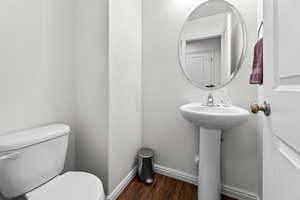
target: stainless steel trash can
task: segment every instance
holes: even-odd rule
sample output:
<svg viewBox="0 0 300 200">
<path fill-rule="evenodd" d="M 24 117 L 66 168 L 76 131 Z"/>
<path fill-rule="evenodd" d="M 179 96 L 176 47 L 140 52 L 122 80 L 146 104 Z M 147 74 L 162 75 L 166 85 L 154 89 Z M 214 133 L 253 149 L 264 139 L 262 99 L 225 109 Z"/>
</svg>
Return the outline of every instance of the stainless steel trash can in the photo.
<svg viewBox="0 0 300 200">
<path fill-rule="evenodd" d="M 141 181 L 147 184 L 152 184 L 154 181 L 154 173 L 153 169 L 154 157 L 154 151 L 148 148 L 143 148 L 139 150 L 138 155 L 138 176 Z"/>
</svg>

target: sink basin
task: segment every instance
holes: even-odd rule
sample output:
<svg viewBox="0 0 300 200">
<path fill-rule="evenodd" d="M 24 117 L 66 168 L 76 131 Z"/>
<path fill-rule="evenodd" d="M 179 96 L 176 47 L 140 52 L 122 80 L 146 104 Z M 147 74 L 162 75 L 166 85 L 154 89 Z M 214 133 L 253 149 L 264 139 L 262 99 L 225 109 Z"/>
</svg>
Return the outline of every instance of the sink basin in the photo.
<svg viewBox="0 0 300 200">
<path fill-rule="evenodd" d="M 200 103 L 191 103 L 182 106 L 179 108 L 180 112 L 184 118 L 188 121 L 192 123 L 199 128 L 199 149 L 198 186 L 198 199 L 205 200 L 220 200 L 221 194 L 221 180 L 220 167 L 221 137 L 222 131 L 230 129 L 234 127 L 239 126 L 246 122 L 249 116 L 249 112 L 242 108 L 235 106 L 230 106 L 226 107 L 222 106 L 207 106 Z"/>
<path fill-rule="evenodd" d="M 226 130 L 243 124 L 247 121 L 249 116 L 249 112 L 242 108 L 235 106 L 230 106 L 226 107 L 222 106 L 217 106 L 209 107 L 200 103 L 190 103 L 180 107 L 180 111 L 183 117 L 187 120 L 193 123 L 199 127 L 203 127 L 209 129 L 213 129 Z"/>
</svg>

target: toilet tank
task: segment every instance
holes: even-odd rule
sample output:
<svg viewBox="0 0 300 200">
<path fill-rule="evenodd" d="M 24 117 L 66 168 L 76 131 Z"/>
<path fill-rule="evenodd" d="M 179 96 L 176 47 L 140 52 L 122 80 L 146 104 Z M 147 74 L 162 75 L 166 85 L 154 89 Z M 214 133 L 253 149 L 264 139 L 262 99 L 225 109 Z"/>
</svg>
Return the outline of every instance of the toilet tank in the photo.
<svg viewBox="0 0 300 200">
<path fill-rule="evenodd" d="M 4 197 L 11 198 L 22 195 L 45 183 L 61 173 L 64 167 L 64 165 L 68 143 L 68 138 L 70 131 L 70 127 L 63 124 L 54 124 L 46 126 L 27 130 L 4 135 L 0 135 L 0 192 Z"/>
</svg>

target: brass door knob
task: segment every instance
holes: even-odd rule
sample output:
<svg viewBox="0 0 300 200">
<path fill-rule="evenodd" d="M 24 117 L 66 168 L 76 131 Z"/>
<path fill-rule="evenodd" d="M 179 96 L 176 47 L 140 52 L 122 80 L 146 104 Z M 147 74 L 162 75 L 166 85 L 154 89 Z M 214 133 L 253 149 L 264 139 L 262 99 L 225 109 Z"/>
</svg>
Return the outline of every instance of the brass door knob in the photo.
<svg viewBox="0 0 300 200">
<path fill-rule="evenodd" d="M 265 101 L 262 105 L 260 105 L 256 103 L 252 103 L 250 106 L 252 113 L 256 114 L 257 113 L 260 111 L 264 112 L 265 115 L 268 116 L 271 114 L 271 108 L 269 103 Z"/>
</svg>

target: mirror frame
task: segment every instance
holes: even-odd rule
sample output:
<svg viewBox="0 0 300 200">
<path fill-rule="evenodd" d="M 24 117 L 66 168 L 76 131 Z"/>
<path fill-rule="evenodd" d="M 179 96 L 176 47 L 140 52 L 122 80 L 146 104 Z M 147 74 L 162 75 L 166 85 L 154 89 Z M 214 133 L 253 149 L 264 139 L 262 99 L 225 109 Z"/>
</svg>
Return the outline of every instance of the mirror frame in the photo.
<svg viewBox="0 0 300 200">
<path fill-rule="evenodd" d="M 231 4 L 224 0 L 208 0 L 196 6 L 189 12 L 187 17 L 183 24 L 179 35 L 178 44 L 178 58 L 181 70 L 186 79 L 193 85 L 196 87 L 201 89 L 210 91 L 219 89 L 224 87 L 230 83 L 235 77 L 240 69 L 245 59 L 247 48 L 247 31 L 245 22 L 241 14 L 237 8 Z M 181 58 L 181 38 L 183 31 L 184 28 L 187 23 L 189 18 L 194 11 L 201 6 L 210 2 L 212 1 L 218 1 L 223 2 L 223 3 L 228 5 L 233 11 L 235 13 L 238 15 L 240 21 L 243 34 L 243 47 L 238 64 L 237 63 L 236 69 L 232 74 L 230 79 L 226 82 L 217 86 L 210 88 L 205 87 L 196 83 L 191 79 L 186 71 L 183 66 Z"/>
</svg>

